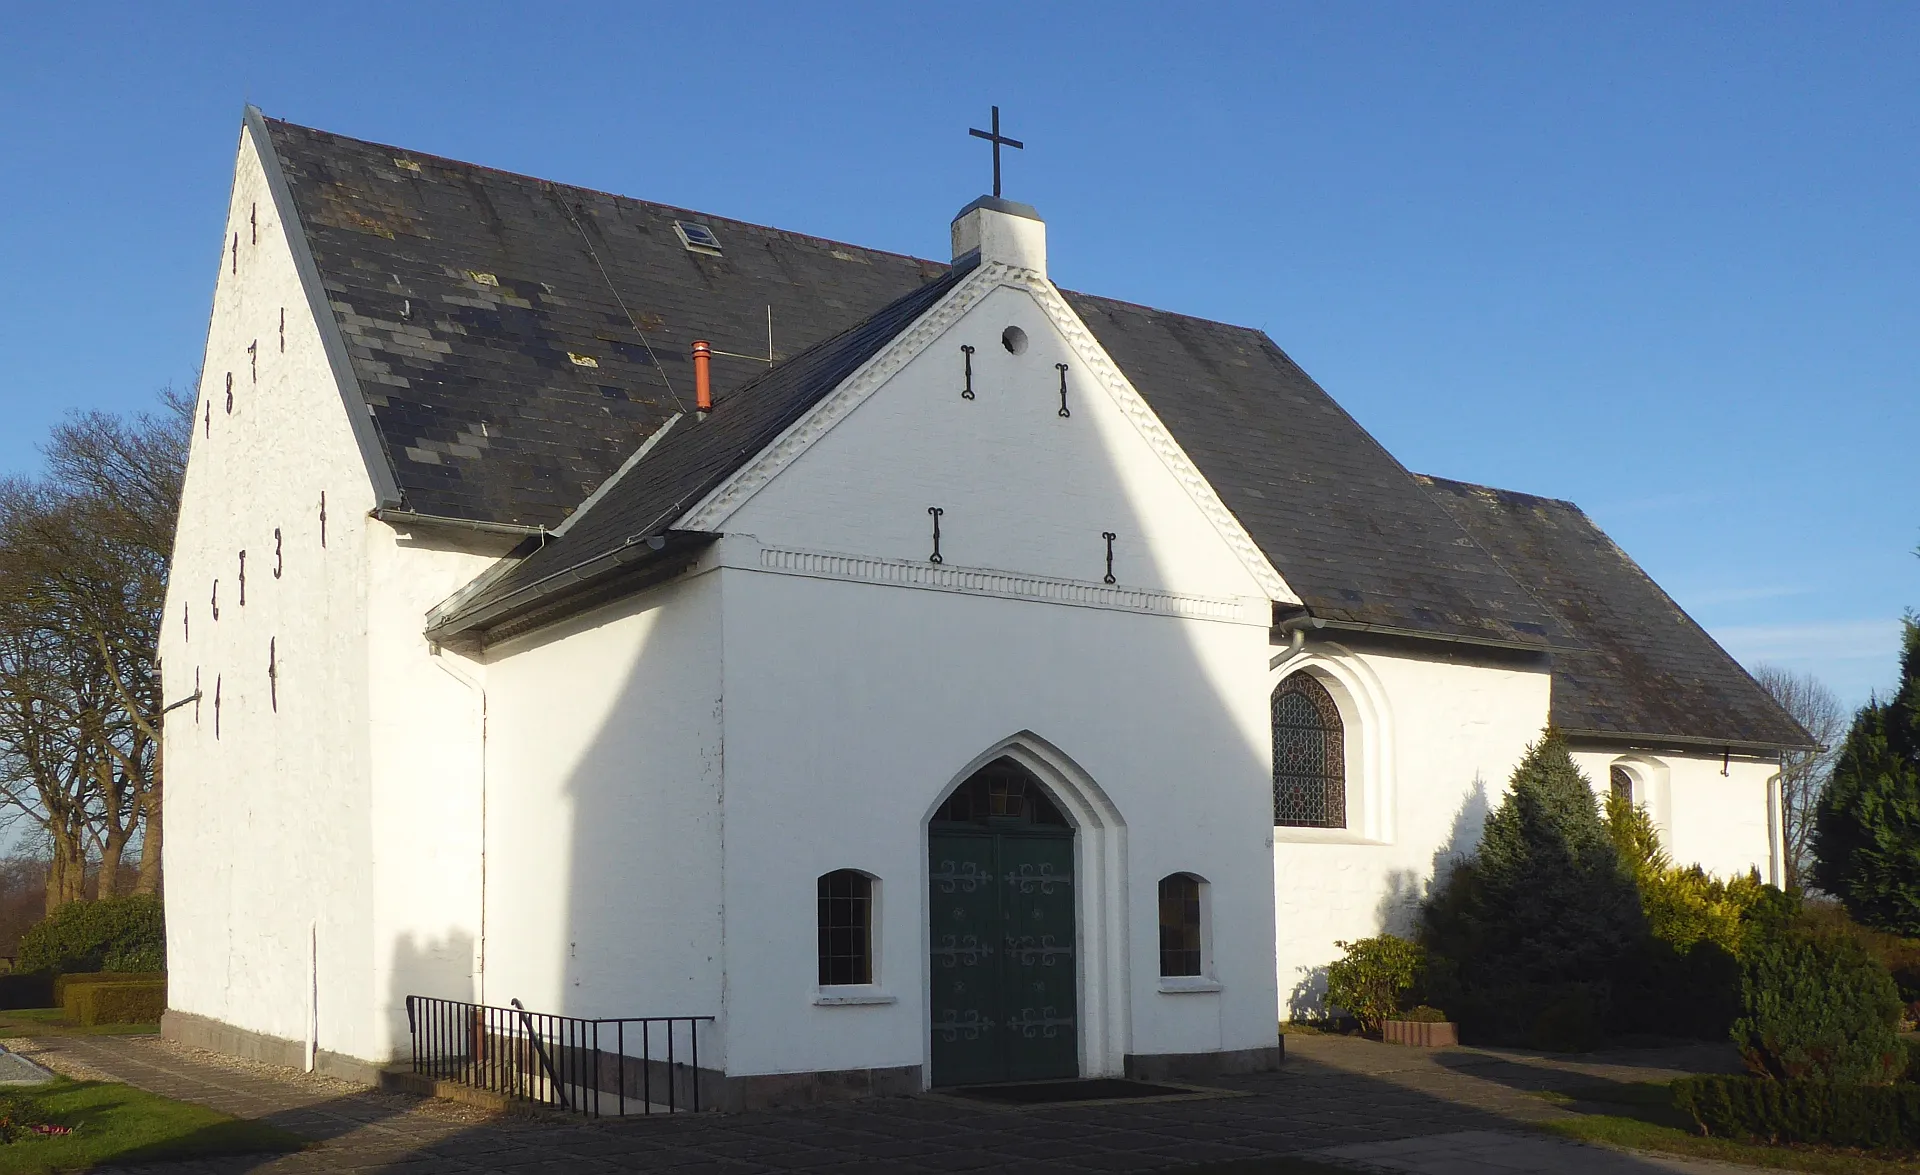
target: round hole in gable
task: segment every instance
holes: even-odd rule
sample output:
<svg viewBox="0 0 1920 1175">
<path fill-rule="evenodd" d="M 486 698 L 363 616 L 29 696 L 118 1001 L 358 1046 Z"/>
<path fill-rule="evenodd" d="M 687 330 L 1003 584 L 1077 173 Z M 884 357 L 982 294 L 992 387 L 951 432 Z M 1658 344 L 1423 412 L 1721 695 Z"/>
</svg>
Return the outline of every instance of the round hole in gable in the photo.
<svg viewBox="0 0 1920 1175">
<path fill-rule="evenodd" d="M 1002 346 L 1010 353 L 1016 355 L 1024 353 L 1028 346 L 1028 336 L 1020 327 L 1010 326 L 1003 331 L 1001 338 Z"/>
</svg>

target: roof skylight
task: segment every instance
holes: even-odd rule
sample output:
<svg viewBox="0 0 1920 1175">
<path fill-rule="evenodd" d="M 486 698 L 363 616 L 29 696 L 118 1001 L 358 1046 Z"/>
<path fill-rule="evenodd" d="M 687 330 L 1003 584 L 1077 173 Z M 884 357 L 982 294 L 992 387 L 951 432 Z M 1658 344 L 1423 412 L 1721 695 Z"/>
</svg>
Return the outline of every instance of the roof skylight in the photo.
<svg viewBox="0 0 1920 1175">
<path fill-rule="evenodd" d="M 675 220 L 674 225 L 675 231 L 687 249 L 694 252 L 717 256 L 721 255 L 722 249 L 717 236 L 708 225 L 700 223 Z"/>
</svg>

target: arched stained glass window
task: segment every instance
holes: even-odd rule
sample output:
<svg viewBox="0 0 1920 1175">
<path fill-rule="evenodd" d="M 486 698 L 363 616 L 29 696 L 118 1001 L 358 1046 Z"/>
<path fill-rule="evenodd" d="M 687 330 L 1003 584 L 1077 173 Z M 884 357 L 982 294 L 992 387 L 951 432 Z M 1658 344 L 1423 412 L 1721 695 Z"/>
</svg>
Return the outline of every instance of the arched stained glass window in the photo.
<svg viewBox="0 0 1920 1175">
<path fill-rule="evenodd" d="M 1632 775 L 1624 767 L 1612 766 L 1609 773 L 1612 795 L 1632 804 L 1635 800 Z"/>
<path fill-rule="evenodd" d="M 1000 826 L 1018 824 L 1069 828 L 1069 822 L 1049 797 L 1043 784 L 1027 769 L 1010 758 L 1000 758 L 983 767 L 951 794 L 933 816 L 933 822 Z"/>
<path fill-rule="evenodd" d="M 1326 689 L 1310 673 L 1295 673 L 1280 684 L 1271 699 L 1274 821 L 1278 826 L 1344 828 L 1347 824 L 1345 790 L 1344 727 L 1336 705 Z"/>
</svg>

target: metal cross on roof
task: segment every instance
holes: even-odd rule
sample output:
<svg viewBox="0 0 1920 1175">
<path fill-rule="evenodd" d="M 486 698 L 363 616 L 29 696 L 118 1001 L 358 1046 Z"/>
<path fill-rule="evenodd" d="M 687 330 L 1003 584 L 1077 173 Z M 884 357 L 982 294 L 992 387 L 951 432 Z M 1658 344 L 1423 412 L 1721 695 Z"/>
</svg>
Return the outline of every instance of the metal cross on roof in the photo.
<svg viewBox="0 0 1920 1175">
<path fill-rule="evenodd" d="M 1000 150 L 1003 145 L 1018 149 L 1023 149 L 1023 143 L 1017 140 L 1002 136 L 1000 132 L 999 111 L 997 105 L 992 107 L 991 133 L 970 127 L 970 135 L 987 140 L 992 144 L 993 164 L 993 184 L 992 195 L 997 198 L 1001 196 L 1001 161 Z"/>
</svg>

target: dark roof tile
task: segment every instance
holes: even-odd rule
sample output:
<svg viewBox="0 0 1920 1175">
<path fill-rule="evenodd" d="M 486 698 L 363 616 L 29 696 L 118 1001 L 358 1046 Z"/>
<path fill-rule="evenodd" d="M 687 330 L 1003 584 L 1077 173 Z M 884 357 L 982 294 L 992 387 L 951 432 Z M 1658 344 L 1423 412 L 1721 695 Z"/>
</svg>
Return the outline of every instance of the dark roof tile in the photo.
<svg viewBox="0 0 1920 1175">
<path fill-rule="evenodd" d="M 1808 747 L 1813 741 L 1695 621 L 1573 503 L 1422 475 L 1419 479 L 1474 538 L 1556 613 L 1584 647 L 1555 655 L 1551 714 L 1553 723 L 1569 731 L 1779 747 Z"/>
</svg>

